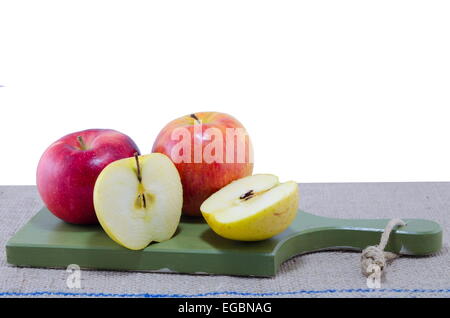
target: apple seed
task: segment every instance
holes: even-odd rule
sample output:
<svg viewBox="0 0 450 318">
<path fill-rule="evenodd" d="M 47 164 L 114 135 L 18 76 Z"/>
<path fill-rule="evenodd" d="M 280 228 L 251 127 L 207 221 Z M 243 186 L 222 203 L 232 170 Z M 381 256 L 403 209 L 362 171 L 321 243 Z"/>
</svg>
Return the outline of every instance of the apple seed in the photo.
<svg viewBox="0 0 450 318">
<path fill-rule="evenodd" d="M 245 200 L 245 201 L 253 197 L 254 195 L 254 194 L 253 190 L 249 190 L 249 191 L 242 195 L 240 197 L 241 200 Z"/>
</svg>

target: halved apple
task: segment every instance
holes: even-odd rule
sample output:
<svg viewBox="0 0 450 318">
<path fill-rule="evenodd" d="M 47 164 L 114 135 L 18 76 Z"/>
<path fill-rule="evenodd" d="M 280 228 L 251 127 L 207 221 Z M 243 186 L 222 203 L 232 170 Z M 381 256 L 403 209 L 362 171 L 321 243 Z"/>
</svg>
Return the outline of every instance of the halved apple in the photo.
<svg viewBox="0 0 450 318">
<path fill-rule="evenodd" d="M 131 157 L 113 162 L 104 168 L 97 179 L 94 189 L 94 205 L 97 217 L 102 227 L 112 240 L 127 248 L 134 250 L 144 249 L 152 241 L 160 242 L 170 239 L 175 232 L 180 220 L 183 199 L 182 192 L 182 186 L 179 174 L 173 163 L 167 156 L 157 153 L 153 153 L 148 155 Z"/>
<path fill-rule="evenodd" d="M 232 182 L 212 195 L 204 201 L 200 208 L 202 214 L 212 230 L 222 237 L 235 240 L 250 241 L 255 241 L 267 239 L 284 231 L 292 222 L 295 218 L 297 212 L 299 200 L 298 185 L 292 181 L 280 183 L 277 176 L 266 174 L 258 174 L 240 179 Z"/>
</svg>

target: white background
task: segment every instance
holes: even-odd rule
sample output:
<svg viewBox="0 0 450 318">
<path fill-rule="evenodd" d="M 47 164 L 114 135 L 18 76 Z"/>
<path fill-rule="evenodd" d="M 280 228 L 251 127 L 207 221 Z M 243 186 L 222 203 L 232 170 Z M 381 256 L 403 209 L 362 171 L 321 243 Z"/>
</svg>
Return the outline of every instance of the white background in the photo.
<svg viewBox="0 0 450 318">
<path fill-rule="evenodd" d="M 65 134 L 88 128 L 114 128 L 131 136 L 144 154 L 148 153 L 158 132 L 168 121 L 185 114 L 205 110 L 229 112 L 245 125 L 253 140 L 255 151 L 255 172 L 267 172 L 300 182 L 395 181 L 427 181 L 450 180 L 450 116 L 450 1 L 244 1 L 110 1 L 0 1 L 0 86 L 0 184 L 34 184 L 36 166 L 41 154 L 49 144 Z"/>
</svg>

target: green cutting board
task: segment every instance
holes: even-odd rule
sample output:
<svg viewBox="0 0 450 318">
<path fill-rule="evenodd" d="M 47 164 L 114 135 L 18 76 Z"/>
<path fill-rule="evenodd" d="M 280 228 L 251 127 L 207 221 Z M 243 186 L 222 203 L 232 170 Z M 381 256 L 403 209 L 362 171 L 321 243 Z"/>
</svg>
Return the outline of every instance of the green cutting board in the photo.
<svg viewBox="0 0 450 318">
<path fill-rule="evenodd" d="M 8 242 L 6 247 L 7 261 L 11 264 L 21 266 L 65 268 L 70 264 L 76 264 L 83 268 L 120 270 L 218 274 L 257 276 L 274 276 L 281 263 L 293 256 L 309 252 L 327 249 L 345 249 L 360 250 L 369 245 L 376 245 L 389 219 L 336 219 L 323 217 L 300 211 L 292 225 L 284 232 L 270 239 L 257 242 L 243 242 L 230 240 L 219 237 L 201 220 L 183 218 L 173 238 L 161 243 L 152 243 L 144 250 L 134 251 L 123 248 L 114 242 L 105 234 L 100 226 L 81 226 L 64 223 L 54 216 L 44 207 L 21 229 Z M 428 255 L 440 250 L 442 243 L 442 229 L 438 224 L 430 220 L 416 219 L 403 219 L 408 224 L 392 233 L 386 251 L 409 255 Z"/>
</svg>

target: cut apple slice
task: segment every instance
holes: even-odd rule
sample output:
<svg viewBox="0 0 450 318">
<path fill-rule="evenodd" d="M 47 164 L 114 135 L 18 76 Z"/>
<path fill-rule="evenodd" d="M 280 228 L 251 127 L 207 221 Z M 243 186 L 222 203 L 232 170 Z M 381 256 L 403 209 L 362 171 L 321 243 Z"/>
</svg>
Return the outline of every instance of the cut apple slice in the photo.
<svg viewBox="0 0 450 318">
<path fill-rule="evenodd" d="M 127 248 L 135 250 L 143 249 L 153 241 L 160 242 L 170 239 L 175 232 L 180 220 L 183 199 L 182 194 L 182 187 L 179 174 L 171 160 L 163 154 L 155 153 L 147 155 L 131 157 L 113 162 L 103 169 L 96 182 L 94 189 L 94 205 L 97 217 L 102 227 L 112 240 Z"/>
<path fill-rule="evenodd" d="M 267 239 L 284 231 L 292 222 L 295 218 L 297 212 L 299 200 L 298 186 L 295 182 L 291 181 L 283 183 L 279 183 L 277 176 L 266 174 L 258 174 L 234 181 L 210 196 L 201 206 L 201 212 L 207 222 L 214 232 L 223 237 L 230 239 L 246 241 L 254 241 Z"/>
</svg>

